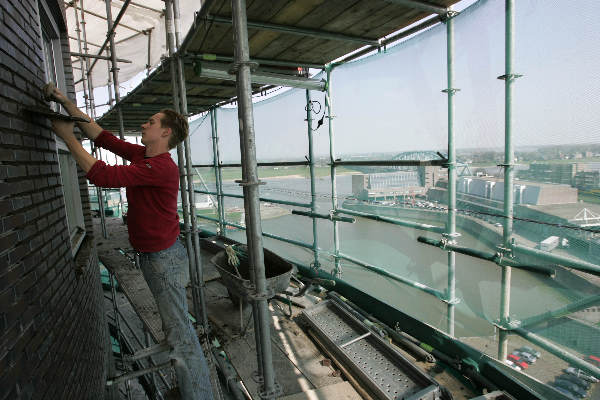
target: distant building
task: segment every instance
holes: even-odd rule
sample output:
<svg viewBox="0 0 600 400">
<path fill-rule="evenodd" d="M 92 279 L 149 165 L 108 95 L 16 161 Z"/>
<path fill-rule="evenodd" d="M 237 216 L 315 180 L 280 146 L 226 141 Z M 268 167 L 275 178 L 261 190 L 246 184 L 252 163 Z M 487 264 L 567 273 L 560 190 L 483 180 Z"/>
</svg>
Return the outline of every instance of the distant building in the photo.
<svg viewBox="0 0 600 400">
<path fill-rule="evenodd" d="M 517 176 L 521 179 L 539 182 L 573 185 L 575 175 L 577 171 L 577 163 L 569 163 L 565 164 L 555 163 L 531 163 L 528 170 L 522 170 L 518 171 Z"/>
<path fill-rule="evenodd" d="M 540 182 L 516 181 L 514 185 L 514 204 L 543 205 L 554 204 L 577 203 L 577 189 L 573 188 L 568 185 L 539 183 Z M 477 202 L 488 200 L 492 203 L 503 203 L 504 199 L 504 179 L 486 176 L 479 177 L 474 175 L 469 177 L 459 177 L 457 180 L 457 193 L 472 201 Z M 436 187 L 428 190 L 428 197 L 432 200 L 446 202 L 446 189 L 443 187 L 445 182 L 440 181 Z"/>
<path fill-rule="evenodd" d="M 403 171 L 376 173 L 362 174 L 352 176 L 352 191 L 354 196 L 359 200 L 370 201 L 388 199 L 394 199 L 408 195 L 425 194 L 428 188 L 435 186 L 442 179 L 447 179 L 447 171 L 437 166 L 421 166 L 411 171 Z"/>
<path fill-rule="evenodd" d="M 600 163 L 596 162 L 590 162 L 588 163 L 570 163 L 566 164 L 552 163 L 531 163 L 528 170 L 518 170 L 517 175 L 520 179 L 538 182 L 564 184 L 570 185 L 585 190 L 596 189 L 600 188 Z M 585 152 L 585 157 L 592 157 L 591 151 Z M 581 158 L 576 153 L 575 158 Z"/>
<path fill-rule="evenodd" d="M 574 182 L 574 186 L 579 189 L 588 190 L 596 189 L 600 189 L 600 171 L 581 171 L 576 173 Z"/>
</svg>

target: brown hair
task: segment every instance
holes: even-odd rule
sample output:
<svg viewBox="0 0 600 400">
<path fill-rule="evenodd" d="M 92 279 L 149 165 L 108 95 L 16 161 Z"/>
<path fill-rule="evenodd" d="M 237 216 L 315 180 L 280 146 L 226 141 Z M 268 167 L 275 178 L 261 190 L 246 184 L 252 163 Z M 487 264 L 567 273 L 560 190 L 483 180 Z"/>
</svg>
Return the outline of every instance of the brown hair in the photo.
<svg viewBox="0 0 600 400">
<path fill-rule="evenodd" d="M 186 139 L 188 135 L 189 127 L 186 117 L 170 109 L 164 109 L 159 112 L 163 114 L 163 117 L 161 119 L 161 127 L 169 128 L 173 131 L 168 141 L 169 149 L 173 149 L 180 143 Z"/>
</svg>

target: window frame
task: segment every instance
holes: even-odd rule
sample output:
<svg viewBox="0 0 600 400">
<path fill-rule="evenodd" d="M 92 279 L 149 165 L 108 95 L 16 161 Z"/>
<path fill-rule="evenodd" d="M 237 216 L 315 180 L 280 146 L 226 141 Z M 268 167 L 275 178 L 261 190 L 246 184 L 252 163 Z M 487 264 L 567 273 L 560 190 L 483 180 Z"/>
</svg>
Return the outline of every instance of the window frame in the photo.
<svg viewBox="0 0 600 400">
<path fill-rule="evenodd" d="M 75 161 L 64 141 L 55 136 L 57 158 L 61 187 L 63 194 L 63 205 L 65 209 L 65 216 L 69 233 L 72 257 L 74 258 L 82 244 L 86 234 L 78 172 Z M 45 0 L 38 0 L 38 18 L 39 34 L 43 59 L 43 67 L 46 81 L 52 81 L 63 93 L 67 93 L 63 62 L 60 30 Z M 53 110 L 59 112 L 60 106 L 55 103 Z"/>
</svg>

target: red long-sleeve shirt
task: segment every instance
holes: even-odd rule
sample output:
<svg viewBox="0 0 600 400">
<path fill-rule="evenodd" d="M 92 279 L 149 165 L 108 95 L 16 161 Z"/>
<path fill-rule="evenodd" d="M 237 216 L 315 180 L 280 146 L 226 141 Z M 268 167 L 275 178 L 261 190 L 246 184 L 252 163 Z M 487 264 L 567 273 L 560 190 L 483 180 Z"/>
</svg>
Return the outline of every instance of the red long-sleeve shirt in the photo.
<svg viewBox="0 0 600 400">
<path fill-rule="evenodd" d="M 123 141 L 119 139 L 107 131 L 103 131 L 95 140 L 96 146 L 104 148 L 125 159 L 131 161 L 130 165 L 125 166 L 121 165 L 110 166 L 100 160 L 95 163 L 85 176 L 96 186 L 113 188 L 126 187 L 128 206 L 127 222 L 130 242 L 133 248 L 142 252 L 154 252 L 166 249 L 174 243 L 179 234 L 179 217 L 177 213 L 177 201 L 179 185 L 179 173 L 178 168 L 168 152 L 154 157 L 145 158 L 145 147 Z"/>
</svg>

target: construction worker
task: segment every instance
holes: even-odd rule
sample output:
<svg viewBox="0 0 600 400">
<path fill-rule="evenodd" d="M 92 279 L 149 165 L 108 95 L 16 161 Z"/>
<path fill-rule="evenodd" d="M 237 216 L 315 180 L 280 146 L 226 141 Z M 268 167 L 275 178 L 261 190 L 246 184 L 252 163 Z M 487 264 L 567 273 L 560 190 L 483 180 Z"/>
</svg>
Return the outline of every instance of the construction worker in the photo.
<svg viewBox="0 0 600 400">
<path fill-rule="evenodd" d="M 59 102 L 70 115 L 90 119 L 89 123 L 77 122 L 81 131 L 99 147 L 106 149 L 131 162 L 127 165 L 110 166 L 89 154 L 73 134 L 74 122 L 52 119 L 53 130 L 65 143 L 78 164 L 85 172 L 88 180 L 97 186 L 114 188 L 125 187 L 128 201 L 127 223 L 130 243 L 139 255 L 141 270 L 157 303 L 166 340 L 170 347 L 182 399 L 213 399 L 207 363 L 194 329 L 189 320 L 185 286 L 189 280 L 189 262 L 186 250 L 178 239 L 180 233 L 177 206 L 179 183 L 179 170 L 168 152 L 188 136 L 188 123 L 185 117 L 171 110 L 163 110 L 151 116 L 141 127 L 141 146 L 121 140 L 103 129 L 83 112 L 51 83 L 42 88 L 46 99 Z"/>
</svg>

